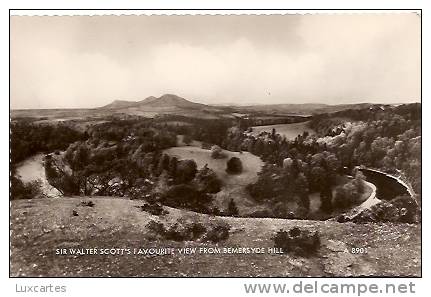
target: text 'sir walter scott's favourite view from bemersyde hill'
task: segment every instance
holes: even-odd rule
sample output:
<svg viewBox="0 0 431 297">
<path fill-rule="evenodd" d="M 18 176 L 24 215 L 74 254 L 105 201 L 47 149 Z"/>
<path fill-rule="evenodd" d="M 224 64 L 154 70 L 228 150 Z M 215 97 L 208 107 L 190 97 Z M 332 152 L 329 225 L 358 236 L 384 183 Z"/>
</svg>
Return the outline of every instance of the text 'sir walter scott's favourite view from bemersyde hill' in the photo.
<svg viewBox="0 0 431 297">
<path fill-rule="evenodd" d="M 27 277 L 280 277 L 421 276 L 421 16 L 416 13 L 345 13 L 331 14 L 322 12 L 309 14 L 251 15 L 11 16 L 10 23 L 10 276 Z"/>
</svg>

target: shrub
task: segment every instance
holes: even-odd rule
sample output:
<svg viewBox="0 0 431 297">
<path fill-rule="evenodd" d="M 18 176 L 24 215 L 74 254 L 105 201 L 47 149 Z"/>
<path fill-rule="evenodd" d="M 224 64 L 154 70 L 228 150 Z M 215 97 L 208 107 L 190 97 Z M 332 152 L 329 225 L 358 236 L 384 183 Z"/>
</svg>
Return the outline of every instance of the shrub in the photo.
<svg viewBox="0 0 431 297">
<path fill-rule="evenodd" d="M 195 177 L 194 181 L 197 186 L 198 190 L 207 193 L 216 193 L 220 191 L 222 186 L 222 182 L 221 181 L 217 176 L 215 172 L 207 167 L 207 165 L 206 165 L 200 170 L 199 170 Z"/>
<path fill-rule="evenodd" d="M 191 144 L 191 143 L 193 140 L 191 136 L 186 134 L 185 136 L 184 134 L 183 140 L 184 144 L 188 145 Z"/>
<path fill-rule="evenodd" d="M 297 219 L 307 219 L 309 214 L 309 209 L 305 207 L 301 206 L 299 206 L 296 211 L 296 213 L 294 213 L 294 217 Z"/>
<path fill-rule="evenodd" d="M 226 215 L 231 216 L 238 216 L 239 212 L 239 211 L 234 200 L 232 198 L 229 202 L 227 209 L 225 212 Z"/>
<path fill-rule="evenodd" d="M 212 225 L 205 235 L 204 240 L 210 241 L 214 243 L 216 243 L 220 241 L 228 239 L 229 235 L 229 230 L 230 232 L 231 227 L 229 224 L 222 222 L 215 225 Z"/>
<path fill-rule="evenodd" d="M 348 208 L 359 203 L 361 195 L 360 196 L 361 190 L 363 193 L 363 188 L 362 181 L 354 180 L 347 183 L 342 186 L 338 186 L 336 189 L 333 204 L 333 208 L 343 209 Z"/>
<path fill-rule="evenodd" d="M 354 217 L 353 218 L 351 221 L 355 223 L 362 223 L 373 222 L 377 222 L 377 218 L 374 212 L 370 209 L 366 209 L 364 210 Z"/>
<path fill-rule="evenodd" d="M 188 230 L 190 235 L 193 240 L 196 239 L 200 238 L 207 230 L 203 224 L 197 222 L 193 222 L 187 226 L 187 230 Z"/>
<path fill-rule="evenodd" d="M 326 184 L 320 192 L 320 202 L 321 200 L 320 210 L 324 212 L 325 213 L 331 213 L 333 209 L 332 200 L 333 200 L 332 191 L 329 185 L 330 184 Z"/>
<path fill-rule="evenodd" d="M 400 217 L 398 209 L 388 201 L 382 201 L 375 205 L 374 205 L 369 209 L 363 211 L 351 220 L 356 223 L 379 222 L 395 222 L 399 221 L 399 217 Z"/>
<path fill-rule="evenodd" d="M 178 162 L 176 170 L 176 175 L 175 177 L 178 183 L 187 183 L 194 179 L 197 172 L 197 165 L 195 161 L 193 160 L 182 160 Z"/>
<path fill-rule="evenodd" d="M 150 204 L 146 203 L 145 204 L 141 206 L 138 206 L 136 207 L 141 209 L 141 210 L 157 216 L 164 215 L 168 214 L 169 212 L 163 208 L 163 206 L 158 203 L 154 203 Z"/>
<path fill-rule="evenodd" d="M 209 209 L 211 206 L 212 197 L 206 193 L 198 190 L 191 185 L 180 184 L 182 185 L 176 185 L 171 187 L 167 192 L 162 195 L 161 200 L 163 204 L 173 207 L 188 209 L 199 212 L 205 213 L 209 212 Z"/>
<path fill-rule="evenodd" d="M 201 148 L 203 149 L 210 150 L 211 149 L 211 145 L 210 144 L 206 142 L 202 142 L 201 144 Z"/>
<path fill-rule="evenodd" d="M 214 206 L 210 208 L 208 214 L 215 216 L 223 215 L 219 208 L 216 206 Z"/>
<path fill-rule="evenodd" d="M 397 197 L 390 202 L 398 209 L 400 214 L 399 219 L 400 222 L 409 223 L 414 223 L 418 222 L 418 220 L 420 213 L 420 209 L 418 204 L 415 199 L 409 196 L 405 195 L 406 196 L 401 196 Z"/>
<path fill-rule="evenodd" d="M 166 229 L 164 235 L 165 239 L 176 241 L 189 241 L 198 239 L 201 235 L 205 233 L 206 229 L 203 225 L 199 223 L 195 223 L 187 224 L 184 225 L 178 222 L 176 222 L 176 223 Z"/>
<path fill-rule="evenodd" d="M 382 201 L 378 204 L 374 205 L 369 209 L 363 211 L 351 220 L 356 223 L 379 222 L 393 222 L 414 223 L 418 223 L 418 216 L 420 211 L 419 207 L 413 197 L 407 196 L 401 196 L 389 201 Z"/>
<path fill-rule="evenodd" d="M 273 218 L 274 216 L 273 212 L 271 210 L 267 209 L 262 209 L 264 210 L 257 210 L 249 214 L 249 217 L 256 218 Z"/>
<path fill-rule="evenodd" d="M 339 215 L 336 219 L 337 222 L 342 223 L 349 222 L 350 220 L 351 219 L 347 216 L 343 214 Z"/>
<path fill-rule="evenodd" d="M 11 183 L 10 196 L 11 200 L 24 199 L 30 199 L 39 197 L 42 193 L 40 188 L 41 186 L 40 181 L 35 181 L 27 183 L 23 183 L 20 179 L 12 175 L 11 179 Z"/>
<path fill-rule="evenodd" d="M 163 223 L 157 221 L 151 220 L 151 221 L 147 223 L 146 227 L 149 231 L 155 233 L 153 234 L 164 236 L 165 232 L 166 231 L 164 226 Z"/>
<path fill-rule="evenodd" d="M 287 204 L 288 203 L 281 202 L 277 202 L 272 209 L 272 214 L 273 212 L 274 217 L 281 218 L 287 218 L 289 211 Z"/>
<path fill-rule="evenodd" d="M 59 191 L 64 195 L 80 195 L 80 190 L 79 177 L 69 174 L 64 171 L 58 169 L 59 166 L 56 165 L 54 160 L 50 159 L 51 158 L 46 158 L 44 164 L 46 177 L 50 185 L 51 185 Z"/>
<path fill-rule="evenodd" d="M 231 157 L 228 162 L 227 160 L 227 165 L 226 172 L 230 174 L 237 174 L 241 173 L 243 169 L 241 160 L 237 157 Z"/>
<path fill-rule="evenodd" d="M 295 219 L 296 217 L 295 213 L 291 211 L 289 211 L 286 216 L 287 219 Z"/>
<path fill-rule="evenodd" d="M 139 179 L 135 184 L 135 185 L 129 188 L 126 193 L 129 198 L 133 200 L 140 200 L 144 199 L 148 201 L 151 200 L 154 195 L 150 194 L 154 187 L 154 183 L 149 181 L 150 180 L 144 181 L 141 180 L 143 179 Z"/>
<path fill-rule="evenodd" d="M 253 199 L 259 202 L 263 202 L 265 200 L 272 200 L 276 197 L 282 195 L 282 189 L 280 179 L 279 177 L 281 173 L 279 169 L 275 166 L 269 165 L 264 165 L 262 169 L 258 174 L 259 178 L 255 183 L 249 184 L 246 187 L 246 189 Z"/>
<path fill-rule="evenodd" d="M 399 209 L 391 203 L 386 201 L 383 201 L 378 204 L 373 206 L 372 209 L 376 217 L 377 221 L 382 222 L 395 222 L 399 221 L 400 215 Z"/>
<path fill-rule="evenodd" d="M 196 240 L 202 237 L 202 235 L 206 233 L 206 228 L 201 223 L 193 221 L 193 222 L 184 219 L 180 219 L 172 225 L 167 227 L 160 222 L 151 221 L 147 224 L 147 228 L 156 235 L 163 237 L 164 239 L 176 241 L 187 241 Z"/>
<path fill-rule="evenodd" d="M 302 256 L 310 256 L 316 253 L 320 246 L 320 237 L 318 232 L 316 230 L 315 232 L 306 230 L 302 230 L 298 227 L 294 227 L 288 231 L 280 230 L 277 232 L 273 238 L 274 242 L 276 248 L 281 248 L 284 253 L 290 253 Z"/>
<path fill-rule="evenodd" d="M 95 203 L 90 200 L 88 201 L 81 201 L 80 205 L 86 207 L 94 207 Z"/>
<path fill-rule="evenodd" d="M 213 145 L 211 148 L 211 157 L 214 159 L 221 159 L 226 157 L 226 154 L 224 154 L 222 149 L 217 145 Z"/>
</svg>

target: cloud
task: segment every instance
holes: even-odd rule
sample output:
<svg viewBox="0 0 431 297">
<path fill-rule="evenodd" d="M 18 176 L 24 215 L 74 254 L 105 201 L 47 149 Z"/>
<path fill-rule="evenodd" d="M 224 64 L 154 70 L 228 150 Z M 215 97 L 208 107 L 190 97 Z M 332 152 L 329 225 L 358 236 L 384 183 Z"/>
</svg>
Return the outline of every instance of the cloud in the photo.
<svg viewBox="0 0 431 297">
<path fill-rule="evenodd" d="M 216 104 L 227 103 L 245 104 L 256 103 L 292 103 L 315 102 L 331 103 L 372 102 L 400 102 L 420 100 L 420 18 L 412 14 L 398 14 L 374 15 L 359 14 L 355 15 L 315 15 L 264 17 L 184 17 L 180 18 L 160 17 L 37 17 L 13 17 L 11 31 L 11 108 L 98 107 L 116 99 L 139 100 L 151 95 L 158 96 L 165 93 L 174 93 L 199 102 Z"/>
</svg>

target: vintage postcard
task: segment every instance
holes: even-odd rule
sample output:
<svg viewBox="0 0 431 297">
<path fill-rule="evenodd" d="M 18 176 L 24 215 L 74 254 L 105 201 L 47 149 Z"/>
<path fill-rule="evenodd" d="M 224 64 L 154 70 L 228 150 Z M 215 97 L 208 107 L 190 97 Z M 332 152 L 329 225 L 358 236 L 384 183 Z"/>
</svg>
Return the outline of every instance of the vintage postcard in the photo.
<svg viewBox="0 0 431 297">
<path fill-rule="evenodd" d="M 421 206 L 422 129 L 421 72 L 421 13 L 412 11 L 382 12 L 353 11 L 298 13 L 294 11 L 231 14 L 221 11 L 213 13 L 180 12 L 176 14 L 154 13 L 75 15 L 27 15 L 10 13 L 10 277 L 422 277 Z"/>
</svg>

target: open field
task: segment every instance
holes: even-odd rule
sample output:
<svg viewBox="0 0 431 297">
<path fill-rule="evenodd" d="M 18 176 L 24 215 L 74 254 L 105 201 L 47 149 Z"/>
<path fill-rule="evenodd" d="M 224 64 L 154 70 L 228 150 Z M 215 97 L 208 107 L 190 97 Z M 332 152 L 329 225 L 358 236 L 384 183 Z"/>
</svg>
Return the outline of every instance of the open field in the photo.
<svg viewBox="0 0 431 297">
<path fill-rule="evenodd" d="M 242 153 L 223 150 L 227 157 L 222 159 L 214 159 L 210 156 L 211 152 L 212 151 L 193 146 L 184 146 L 180 147 L 173 147 L 165 150 L 164 153 L 174 156 L 176 156 L 180 159 L 192 159 L 196 161 L 198 168 L 202 168 L 207 163 L 209 168 L 213 169 L 221 180 L 227 185 L 242 185 L 244 186 L 257 180 L 257 174 L 261 169 L 263 163 L 260 158 L 248 152 L 244 152 Z M 226 163 L 230 158 L 235 156 L 241 159 L 243 167 L 243 173 L 236 175 L 229 174 L 225 171 L 226 167 Z"/>
<path fill-rule="evenodd" d="M 307 128 L 308 121 L 304 122 L 289 124 L 282 124 L 274 125 L 260 126 L 256 126 L 252 127 L 253 131 L 252 130 L 251 135 L 256 136 L 260 134 L 262 132 L 266 132 L 271 133 L 273 128 L 274 129 L 275 129 L 277 133 L 281 135 L 286 137 L 286 139 L 291 140 L 295 139 L 299 134 L 301 134 L 306 131 L 311 135 L 315 133 L 313 130 L 308 127 Z"/>
<path fill-rule="evenodd" d="M 11 201 L 11 276 L 285 276 L 420 276 L 420 225 L 400 224 L 359 224 L 324 221 L 215 217 L 169 208 L 165 208 L 170 212 L 166 216 L 158 218 L 136 208 L 142 202 L 115 198 L 92 197 L 95 207 L 86 207 L 78 206 L 86 197 L 66 197 L 55 199 L 39 199 Z M 280 228 L 287 229 L 295 226 L 320 231 L 322 246 L 316 256 L 306 258 L 284 254 L 203 254 L 185 255 L 176 253 L 168 256 L 118 255 L 113 256 L 105 255 L 55 255 L 55 248 L 90 248 L 207 247 L 273 247 L 272 237 Z M 192 242 L 176 242 L 157 239 L 153 241 L 149 240 L 146 224 L 153 219 L 171 223 L 180 217 L 190 217 L 206 225 L 215 221 L 223 221 L 231 225 L 230 237 L 226 241 L 216 244 L 198 241 Z M 368 254 L 352 254 L 348 251 L 353 247 L 367 247 Z M 72 210 L 77 210 L 78 216 L 72 216 Z"/>
<path fill-rule="evenodd" d="M 218 177 L 222 180 L 223 186 L 222 190 L 215 195 L 215 202 L 218 207 L 224 210 L 231 198 L 235 201 L 239 210 L 240 214 L 242 214 L 257 210 L 259 208 L 246 191 L 245 186 L 256 181 L 258 177 L 257 174 L 260 171 L 263 164 L 262 160 L 258 157 L 248 152 L 244 152 L 242 153 L 223 150 L 227 157 L 222 159 L 211 159 L 210 150 L 208 150 L 193 146 L 183 146 L 170 148 L 164 151 L 167 154 L 178 157 L 180 159 L 193 159 L 197 164 L 198 168 L 202 168 L 206 163 L 210 169 L 214 170 Z M 226 172 L 226 162 L 233 156 L 240 158 L 243 165 L 243 171 L 241 174 L 231 175 Z"/>
</svg>

